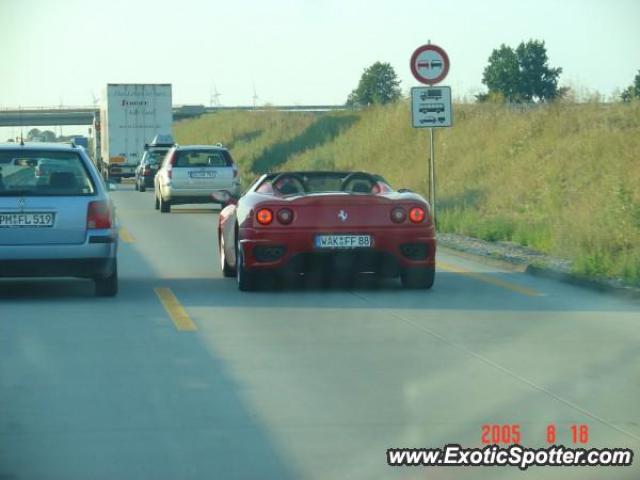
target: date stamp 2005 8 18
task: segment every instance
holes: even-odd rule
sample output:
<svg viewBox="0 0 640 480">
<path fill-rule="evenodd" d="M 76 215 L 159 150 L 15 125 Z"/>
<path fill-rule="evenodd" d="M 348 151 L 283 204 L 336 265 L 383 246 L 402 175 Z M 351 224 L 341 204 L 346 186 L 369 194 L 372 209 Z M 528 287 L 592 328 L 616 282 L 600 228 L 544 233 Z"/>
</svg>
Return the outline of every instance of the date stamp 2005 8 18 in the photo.
<svg viewBox="0 0 640 480">
<path fill-rule="evenodd" d="M 522 432 L 519 424 L 484 424 L 481 428 L 481 443 L 487 445 L 496 444 L 518 444 L 521 442 Z M 567 430 L 561 430 L 561 433 L 570 433 L 570 440 L 572 444 L 587 444 L 589 440 L 589 429 L 587 424 L 571 424 Z M 558 429 L 555 424 L 549 424 L 546 428 L 546 443 L 555 445 L 558 441 Z"/>
</svg>

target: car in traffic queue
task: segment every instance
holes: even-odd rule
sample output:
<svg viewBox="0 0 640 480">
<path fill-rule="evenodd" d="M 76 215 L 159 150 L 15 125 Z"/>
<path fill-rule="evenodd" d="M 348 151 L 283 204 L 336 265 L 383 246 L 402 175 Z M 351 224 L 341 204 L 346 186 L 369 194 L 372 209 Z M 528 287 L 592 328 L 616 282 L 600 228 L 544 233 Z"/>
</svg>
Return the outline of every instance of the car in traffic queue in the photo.
<svg viewBox="0 0 640 480">
<path fill-rule="evenodd" d="M 431 288 L 434 282 L 436 246 L 435 231 L 430 205 L 422 196 L 408 190 L 394 190 L 383 177 L 363 172 L 331 172 L 315 171 L 272 173 L 261 175 L 236 202 L 229 201 L 230 193 L 220 198 L 231 203 L 219 213 L 218 240 L 221 267 L 224 277 L 236 277 L 239 290 L 253 290 L 260 287 L 260 277 L 265 274 L 275 274 L 292 277 L 318 272 L 331 276 L 370 273 L 385 277 L 400 277 L 404 288 Z"/>
<path fill-rule="evenodd" d="M 0 277 L 76 277 L 93 279 L 97 296 L 115 296 L 118 290 L 117 250 L 118 238 L 114 209 L 107 189 L 97 169 L 83 148 L 71 144 L 21 143 L 0 144 Z"/>
<path fill-rule="evenodd" d="M 136 167 L 134 172 L 135 180 L 135 191 L 145 192 L 147 188 L 152 188 L 154 185 L 154 178 L 163 160 L 167 153 L 175 144 L 172 136 L 168 134 L 157 134 L 150 144 L 146 144 L 142 158 L 140 162 Z"/>
<path fill-rule="evenodd" d="M 165 157 L 159 170 L 154 178 L 155 208 L 162 213 L 170 213 L 172 205 L 188 204 L 221 203 L 214 195 L 220 192 L 228 192 L 232 197 L 238 195 L 240 190 L 240 180 L 237 167 L 226 147 L 218 145 L 195 145 L 183 146 L 177 145 L 170 149 Z M 224 207 L 227 202 L 222 202 Z"/>
</svg>

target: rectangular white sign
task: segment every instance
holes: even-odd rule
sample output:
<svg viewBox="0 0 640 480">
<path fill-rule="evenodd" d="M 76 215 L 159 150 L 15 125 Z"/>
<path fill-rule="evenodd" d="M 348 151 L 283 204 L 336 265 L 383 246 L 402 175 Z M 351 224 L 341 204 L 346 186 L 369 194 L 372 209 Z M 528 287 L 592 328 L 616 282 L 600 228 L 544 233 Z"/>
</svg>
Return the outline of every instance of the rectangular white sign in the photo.
<svg viewBox="0 0 640 480">
<path fill-rule="evenodd" d="M 447 86 L 434 86 L 432 87 L 413 87 L 411 90 L 412 126 L 415 128 L 426 128 L 449 127 L 452 125 L 452 113 L 451 88 Z"/>
</svg>

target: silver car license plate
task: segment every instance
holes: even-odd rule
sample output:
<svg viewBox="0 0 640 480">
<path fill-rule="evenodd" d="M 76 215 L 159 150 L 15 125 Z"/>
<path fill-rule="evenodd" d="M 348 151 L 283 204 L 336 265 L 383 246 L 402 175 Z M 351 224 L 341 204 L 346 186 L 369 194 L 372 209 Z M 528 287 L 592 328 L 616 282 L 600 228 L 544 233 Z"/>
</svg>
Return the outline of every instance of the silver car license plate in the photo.
<svg viewBox="0 0 640 480">
<path fill-rule="evenodd" d="M 194 171 L 190 172 L 190 177 L 193 178 L 215 178 L 216 176 L 216 172 L 214 171 Z"/>
<path fill-rule="evenodd" d="M 341 235 L 317 235 L 315 238 L 315 244 L 316 248 L 325 249 L 340 249 L 363 248 L 368 248 L 372 246 L 371 235 L 357 235 L 343 234 Z"/>
<path fill-rule="evenodd" d="M 23 227 L 53 227 L 55 219 L 55 214 L 50 212 L 34 213 L 6 213 L 0 212 L 0 228 Z"/>
</svg>

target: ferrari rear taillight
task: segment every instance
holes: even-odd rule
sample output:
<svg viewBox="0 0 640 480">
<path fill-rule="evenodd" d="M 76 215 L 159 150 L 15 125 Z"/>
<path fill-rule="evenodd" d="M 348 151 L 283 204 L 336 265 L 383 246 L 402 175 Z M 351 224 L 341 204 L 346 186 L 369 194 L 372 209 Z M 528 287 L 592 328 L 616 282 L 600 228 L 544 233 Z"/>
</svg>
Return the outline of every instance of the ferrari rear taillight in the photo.
<svg viewBox="0 0 640 480">
<path fill-rule="evenodd" d="M 263 209 L 258 210 L 256 214 L 256 219 L 260 225 L 269 225 L 273 220 L 273 214 L 271 210 L 266 208 L 261 208 Z"/>
<path fill-rule="evenodd" d="M 395 207 L 397 208 L 392 209 L 390 216 L 391 216 L 391 220 L 395 223 L 400 223 L 404 222 L 407 216 L 407 214 L 404 208 L 400 207 Z"/>
<path fill-rule="evenodd" d="M 290 224 L 293 220 L 293 212 L 291 209 L 285 208 L 281 208 L 283 209 L 278 210 L 277 215 L 278 221 L 282 224 L 286 225 Z"/>
<path fill-rule="evenodd" d="M 409 219 L 410 219 L 412 223 L 420 223 L 424 221 L 426 214 L 424 209 L 420 207 L 414 207 L 410 209 L 409 214 Z"/>
<path fill-rule="evenodd" d="M 112 222 L 111 210 L 108 202 L 104 201 L 92 201 L 88 204 L 87 217 L 87 229 L 102 229 L 111 228 Z"/>
</svg>

